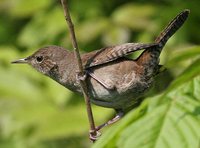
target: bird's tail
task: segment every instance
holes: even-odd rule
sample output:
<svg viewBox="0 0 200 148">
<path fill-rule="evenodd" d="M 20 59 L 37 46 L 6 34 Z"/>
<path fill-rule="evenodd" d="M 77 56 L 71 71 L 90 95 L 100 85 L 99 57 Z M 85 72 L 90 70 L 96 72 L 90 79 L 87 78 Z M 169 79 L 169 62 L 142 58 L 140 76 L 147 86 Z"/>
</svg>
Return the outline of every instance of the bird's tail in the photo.
<svg viewBox="0 0 200 148">
<path fill-rule="evenodd" d="M 154 74 L 158 72 L 159 68 L 158 63 L 159 65 L 159 57 L 162 50 L 162 49 L 170 37 L 182 26 L 188 17 L 189 13 L 189 10 L 184 10 L 174 18 L 160 34 L 156 39 L 155 42 L 156 43 L 158 44 L 158 47 L 155 48 L 155 47 L 148 49 L 144 50 L 142 54 L 138 57 L 137 62 L 139 65 L 143 65 L 145 70 L 146 76 L 149 77 L 147 76 L 151 77 Z"/>
<path fill-rule="evenodd" d="M 190 11 L 186 9 L 186 10 L 183 11 L 174 18 L 166 27 L 159 35 L 155 40 L 155 42 L 159 44 L 160 50 L 162 50 L 162 49 L 170 37 L 182 26 L 188 17 L 188 16 L 190 12 Z"/>
</svg>

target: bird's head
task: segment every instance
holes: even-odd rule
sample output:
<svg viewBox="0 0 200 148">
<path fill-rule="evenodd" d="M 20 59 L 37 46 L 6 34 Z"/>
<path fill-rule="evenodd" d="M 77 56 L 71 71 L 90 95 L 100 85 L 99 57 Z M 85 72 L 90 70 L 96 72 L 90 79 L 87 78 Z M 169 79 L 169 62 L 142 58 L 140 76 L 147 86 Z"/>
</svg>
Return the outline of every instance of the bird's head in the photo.
<svg viewBox="0 0 200 148">
<path fill-rule="evenodd" d="M 14 63 L 19 64 L 23 63 L 31 65 L 34 68 L 38 71 L 46 75 L 51 76 L 55 70 L 58 70 L 58 64 L 62 64 L 61 62 L 63 58 L 66 58 L 69 51 L 61 47 L 57 46 L 46 46 L 48 47 L 41 48 L 31 55 L 25 58 L 19 59 L 12 62 L 10 63 L 16 64 Z"/>
</svg>

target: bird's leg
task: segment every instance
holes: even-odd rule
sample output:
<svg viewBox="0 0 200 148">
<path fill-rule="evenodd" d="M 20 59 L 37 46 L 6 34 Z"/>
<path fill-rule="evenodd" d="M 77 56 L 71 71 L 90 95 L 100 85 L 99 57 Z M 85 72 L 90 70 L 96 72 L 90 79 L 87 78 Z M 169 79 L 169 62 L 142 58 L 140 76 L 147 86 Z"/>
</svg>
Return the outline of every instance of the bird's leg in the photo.
<svg viewBox="0 0 200 148">
<path fill-rule="evenodd" d="M 115 88 L 114 84 L 111 83 L 113 82 L 106 80 L 108 81 L 103 80 L 99 77 L 95 75 L 92 71 L 88 70 L 85 72 L 89 75 L 104 87 L 107 89 L 111 90 Z"/>
<path fill-rule="evenodd" d="M 111 119 L 105 123 L 97 127 L 96 126 L 96 131 L 98 131 L 103 128 L 116 122 L 121 119 L 124 115 L 124 112 L 122 111 L 118 111 L 115 117 Z"/>
<path fill-rule="evenodd" d="M 84 72 L 81 76 L 81 73 L 78 71 L 76 71 L 76 80 L 81 81 L 79 80 L 83 81 L 87 78 L 87 74 L 85 73 Z"/>
<path fill-rule="evenodd" d="M 116 122 L 121 119 L 121 118 L 124 114 L 124 112 L 122 111 L 118 111 L 115 117 L 111 119 L 105 123 L 97 127 L 96 128 L 95 130 L 97 134 L 95 136 L 93 135 L 94 131 L 92 130 L 90 130 L 89 135 L 90 133 L 89 137 L 91 141 L 96 141 L 101 135 L 102 134 L 98 131 L 101 129 Z"/>
<path fill-rule="evenodd" d="M 89 139 L 93 142 L 95 142 L 101 135 L 101 133 L 100 132 L 96 130 L 97 131 L 91 130 L 89 132 Z M 96 133 L 96 135 L 93 134 Z"/>
</svg>

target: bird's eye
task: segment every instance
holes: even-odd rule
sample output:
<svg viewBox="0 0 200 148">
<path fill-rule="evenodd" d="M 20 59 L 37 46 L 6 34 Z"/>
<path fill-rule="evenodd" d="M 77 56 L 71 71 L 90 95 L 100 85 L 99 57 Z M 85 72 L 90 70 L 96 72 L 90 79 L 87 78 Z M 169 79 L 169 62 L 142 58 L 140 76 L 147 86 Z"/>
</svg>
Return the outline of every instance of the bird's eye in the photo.
<svg viewBox="0 0 200 148">
<path fill-rule="evenodd" d="M 39 64 L 40 63 L 43 61 L 43 56 L 38 56 L 37 58 L 36 56 L 36 60 Z"/>
</svg>

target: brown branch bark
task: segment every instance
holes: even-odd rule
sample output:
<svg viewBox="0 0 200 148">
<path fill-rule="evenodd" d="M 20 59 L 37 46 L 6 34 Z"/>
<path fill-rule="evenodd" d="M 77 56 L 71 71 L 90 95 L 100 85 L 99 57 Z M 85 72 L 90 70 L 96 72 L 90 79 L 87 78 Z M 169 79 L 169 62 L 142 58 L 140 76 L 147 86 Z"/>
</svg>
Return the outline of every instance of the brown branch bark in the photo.
<svg viewBox="0 0 200 148">
<path fill-rule="evenodd" d="M 85 76 L 84 75 L 84 70 L 83 68 L 81 59 L 78 46 L 76 39 L 74 28 L 74 26 L 71 19 L 67 3 L 67 0 L 61 0 L 61 3 L 63 8 L 66 21 L 67 22 L 70 33 L 71 40 L 73 45 L 75 57 L 77 61 L 78 67 L 78 75 L 81 77 Z M 92 137 L 96 137 L 97 136 L 97 132 L 95 128 L 95 125 L 92 111 L 91 106 L 90 99 L 88 93 L 88 89 L 87 84 L 85 78 L 84 80 L 80 80 L 80 84 L 84 97 L 87 110 L 87 113 L 90 125 L 90 133 Z M 93 138 L 90 139 L 94 142 L 96 140 Z"/>
</svg>

